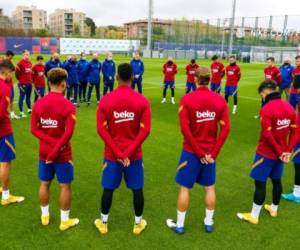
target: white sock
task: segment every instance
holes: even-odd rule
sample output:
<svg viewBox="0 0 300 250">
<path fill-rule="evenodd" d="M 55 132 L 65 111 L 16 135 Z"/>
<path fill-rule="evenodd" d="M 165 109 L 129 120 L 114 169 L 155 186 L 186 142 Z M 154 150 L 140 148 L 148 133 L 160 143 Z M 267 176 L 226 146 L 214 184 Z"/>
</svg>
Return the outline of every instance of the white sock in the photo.
<svg viewBox="0 0 300 250">
<path fill-rule="evenodd" d="M 272 210 L 276 212 L 277 212 L 278 208 L 278 205 L 276 205 L 272 204 L 271 207 Z"/>
<path fill-rule="evenodd" d="M 298 185 L 294 185 L 294 188 L 293 193 L 295 197 L 300 198 L 300 186 Z"/>
<path fill-rule="evenodd" d="M 41 206 L 42 217 L 43 216 L 49 216 L 49 205 L 45 205 L 47 206 Z"/>
<path fill-rule="evenodd" d="M 258 217 L 259 217 L 262 206 L 263 205 L 258 205 L 254 203 L 253 204 L 252 210 L 251 212 L 251 216 L 256 219 L 258 219 Z"/>
<path fill-rule="evenodd" d="M 172 97 L 171 100 L 174 101 L 175 101 L 174 97 Z"/>
<path fill-rule="evenodd" d="M 206 216 L 204 220 L 205 225 L 206 225 L 210 226 L 214 224 L 213 219 L 214 214 L 214 210 L 212 210 L 206 209 Z"/>
<path fill-rule="evenodd" d="M 237 109 L 237 105 L 234 105 L 233 108 L 233 112 L 236 112 Z"/>
<path fill-rule="evenodd" d="M 135 216 L 135 224 L 140 224 L 142 220 L 142 216 Z"/>
<path fill-rule="evenodd" d="M 2 200 L 6 200 L 9 199 L 10 194 L 9 190 L 5 190 L 5 192 L 3 189 L 2 194 Z"/>
<path fill-rule="evenodd" d="M 177 210 L 177 227 L 182 228 L 180 227 L 184 227 L 184 223 L 185 219 L 186 211 L 185 212 L 181 212 Z"/>
<path fill-rule="evenodd" d="M 109 215 L 110 214 L 106 214 L 106 215 L 101 213 L 101 217 L 100 215 L 101 219 L 101 220 L 103 223 L 107 223 Z"/>
<path fill-rule="evenodd" d="M 69 220 L 69 216 L 70 210 L 64 211 L 65 210 L 60 210 L 61 212 L 61 221 L 65 221 Z"/>
</svg>

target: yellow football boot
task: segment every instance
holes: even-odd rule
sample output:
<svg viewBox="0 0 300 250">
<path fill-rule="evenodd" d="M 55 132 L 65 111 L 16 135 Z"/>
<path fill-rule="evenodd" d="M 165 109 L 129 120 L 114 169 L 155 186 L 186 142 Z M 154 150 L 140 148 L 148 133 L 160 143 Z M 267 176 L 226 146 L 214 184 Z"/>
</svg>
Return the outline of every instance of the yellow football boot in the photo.
<svg viewBox="0 0 300 250">
<path fill-rule="evenodd" d="M 272 209 L 271 205 L 268 205 L 266 204 L 265 203 L 264 208 L 271 216 L 272 217 L 277 217 L 278 214 L 277 211 L 272 210 Z"/>
<path fill-rule="evenodd" d="M 66 221 L 61 221 L 61 223 L 59 227 L 60 230 L 63 231 L 70 229 L 70 228 L 74 227 L 79 224 L 79 219 L 77 218 L 71 218 Z"/>
<path fill-rule="evenodd" d="M 252 213 L 238 213 L 237 215 L 239 219 L 244 220 L 252 224 L 256 224 L 255 225 L 259 223 L 259 220 L 252 217 L 251 214 Z"/>
<path fill-rule="evenodd" d="M 41 219 L 41 223 L 44 227 L 45 226 L 49 225 L 50 219 L 50 215 L 43 216 L 42 214 Z"/>
<path fill-rule="evenodd" d="M 140 224 L 135 224 L 133 230 L 133 234 L 138 235 L 142 233 L 145 229 L 147 225 L 147 224 L 146 220 L 142 219 Z"/>
<path fill-rule="evenodd" d="M 102 219 L 96 219 L 94 223 L 96 227 L 100 233 L 100 234 L 104 235 L 108 233 L 108 224 L 106 223 L 104 223 L 100 220 Z"/>
<path fill-rule="evenodd" d="M 10 204 L 19 203 L 23 201 L 24 201 L 25 198 L 21 196 L 16 196 L 10 195 L 9 198 L 4 200 L 3 198 L 1 201 L 1 205 L 6 206 Z"/>
</svg>

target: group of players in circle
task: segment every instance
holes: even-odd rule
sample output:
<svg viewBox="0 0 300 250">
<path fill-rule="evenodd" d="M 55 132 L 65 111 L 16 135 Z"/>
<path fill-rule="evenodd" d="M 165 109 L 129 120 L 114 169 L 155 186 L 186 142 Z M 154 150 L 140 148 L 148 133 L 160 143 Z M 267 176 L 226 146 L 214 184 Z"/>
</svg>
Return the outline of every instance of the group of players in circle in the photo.
<svg viewBox="0 0 300 250">
<path fill-rule="evenodd" d="M 9 58 L 0 61 L 0 164 L 2 191 L 1 204 L 4 206 L 24 201 L 24 197 L 11 195 L 9 189 L 11 161 L 15 159 L 15 145 L 9 110 L 13 95 L 11 86 L 14 70 L 19 82 L 20 96 L 19 109 L 26 96 L 28 108 L 31 114 L 31 132 L 39 141 L 39 153 L 38 172 L 40 183 L 41 224 L 46 227 L 50 222 L 49 200 L 51 183 L 55 175 L 60 185 L 60 208 L 61 222 L 59 228 L 63 231 L 78 225 L 79 218 L 69 218 L 71 203 L 71 185 L 74 174 L 72 158 L 71 141 L 76 123 L 76 87 L 71 86 L 76 61 L 73 56 L 61 67 L 57 64 L 47 71 L 49 93 L 42 98 L 38 98 L 41 94 L 36 86 L 37 100 L 31 111 L 30 101 L 31 82 L 26 81 L 29 73 L 36 82 L 36 77 L 41 75 L 29 67 L 29 53 L 25 50 L 22 61 L 15 68 Z M 216 160 L 230 132 L 229 109 L 227 103 L 229 96 L 233 96 L 235 101 L 234 113 L 236 112 L 237 98 L 237 87 L 241 74 L 234 56 L 229 57 L 230 64 L 225 68 L 215 55 L 211 69 L 196 65 L 194 60 L 186 67 L 188 76 L 187 89 L 188 93 L 181 98 L 179 108 L 179 116 L 181 132 L 184 138 L 183 147 L 176 173 L 176 182 L 180 185 L 178 197 L 176 220 L 166 219 L 167 226 L 178 234 L 183 234 L 185 217 L 189 204 L 189 192 L 196 182 L 205 188 L 205 208 L 204 229 L 209 233 L 214 230 L 214 213 L 216 201 L 215 189 L 216 171 Z M 147 223 L 143 218 L 144 202 L 144 170 L 142 145 L 151 132 L 151 110 L 149 101 L 142 95 L 142 71 L 136 72 L 132 62 L 119 64 L 117 72 L 118 87 L 100 100 L 97 109 L 97 132 L 105 144 L 102 177 L 103 195 L 102 193 L 100 217 L 93 222 L 101 234 L 108 234 L 108 219 L 114 191 L 120 186 L 123 176 L 128 188 L 132 190 L 135 216 L 133 231 L 136 236 L 145 230 Z M 262 99 L 261 117 L 261 132 L 251 173 L 255 183 L 254 199 L 251 213 L 237 213 L 239 218 L 253 224 L 258 224 L 260 212 L 265 199 L 267 178 L 271 178 L 273 185 L 273 201 L 271 205 L 265 204 L 264 208 L 273 217 L 277 217 L 278 206 L 281 197 L 300 204 L 300 134 L 297 113 L 293 106 L 282 99 L 278 88 L 285 89 L 293 85 L 290 99 L 298 104 L 300 89 L 300 56 L 296 56 L 296 67 L 292 70 L 290 82 L 286 85 L 282 85 L 284 81 L 274 65 L 274 58 L 268 58 L 268 66 L 265 70 L 266 78 L 259 86 L 258 91 Z M 292 154 L 295 165 L 295 184 L 292 193 L 282 195 L 282 187 L 283 165 L 291 160 Z M 177 67 L 170 57 L 163 69 L 165 75 L 164 96 L 168 87 L 174 90 L 174 83 Z M 221 81 L 226 73 L 225 99 L 219 94 Z M 143 65 L 137 52 L 134 59 L 139 66 Z M 54 53 L 51 63 L 59 63 L 58 55 Z M 112 56 L 109 52 L 107 61 L 112 63 Z M 136 83 L 138 87 L 138 93 L 133 88 Z M 96 53 L 92 60 L 98 61 Z M 40 66 L 42 59 L 38 57 Z M 285 63 L 283 67 L 291 67 Z M 95 66 L 99 74 L 99 66 Z M 67 98 L 63 95 L 67 90 Z M 114 80 L 114 75 L 108 80 Z M 211 89 L 207 88 L 211 82 Z"/>
</svg>

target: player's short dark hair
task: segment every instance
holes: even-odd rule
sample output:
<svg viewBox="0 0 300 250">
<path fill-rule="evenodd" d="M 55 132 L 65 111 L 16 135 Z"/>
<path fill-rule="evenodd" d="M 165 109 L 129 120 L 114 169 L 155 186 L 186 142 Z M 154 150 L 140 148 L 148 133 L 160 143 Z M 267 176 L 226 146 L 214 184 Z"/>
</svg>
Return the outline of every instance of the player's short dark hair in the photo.
<svg viewBox="0 0 300 250">
<path fill-rule="evenodd" d="M 300 59 L 300 55 L 297 55 L 295 58 L 296 60 L 299 59 Z"/>
<path fill-rule="evenodd" d="M 271 56 L 272 57 L 268 57 L 266 60 L 268 61 L 269 60 L 273 62 L 275 62 L 275 58 Z"/>
<path fill-rule="evenodd" d="M 53 85 L 58 85 L 64 81 L 66 81 L 68 77 L 68 74 L 66 70 L 61 68 L 54 68 L 50 70 L 47 75 L 48 77 L 49 83 Z"/>
<path fill-rule="evenodd" d="M 44 56 L 39 55 L 38 55 L 36 59 L 37 61 L 45 59 L 42 57 Z"/>
<path fill-rule="evenodd" d="M 0 60 L 0 72 L 8 71 L 12 71 L 11 72 L 15 70 L 15 69 L 14 65 L 9 61 L 7 60 Z"/>
<path fill-rule="evenodd" d="M 195 59 L 191 59 L 191 63 L 194 64 L 196 63 L 196 60 Z"/>
<path fill-rule="evenodd" d="M 15 54 L 14 55 L 13 51 L 9 50 L 6 51 L 6 56 L 12 56 L 12 58 Z"/>
<path fill-rule="evenodd" d="M 277 85 L 275 81 L 271 80 L 267 79 L 269 80 L 265 80 L 262 82 L 261 83 L 258 88 L 258 93 L 260 93 L 264 91 L 265 89 L 269 89 L 275 91 L 276 91 Z"/>
<path fill-rule="evenodd" d="M 119 80 L 126 82 L 131 81 L 133 74 L 132 66 L 130 64 L 126 63 L 123 63 L 118 66 L 118 76 Z"/>
<path fill-rule="evenodd" d="M 219 58 L 218 55 L 213 55 L 211 59 L 213 61 L 218 59 Z"/>
</svg>

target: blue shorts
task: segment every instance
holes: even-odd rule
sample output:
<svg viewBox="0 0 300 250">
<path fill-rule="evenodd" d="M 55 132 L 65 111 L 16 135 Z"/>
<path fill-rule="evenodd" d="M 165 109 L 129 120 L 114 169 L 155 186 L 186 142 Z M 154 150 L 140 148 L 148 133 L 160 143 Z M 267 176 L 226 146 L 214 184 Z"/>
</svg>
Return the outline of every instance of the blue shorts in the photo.
<svg viewBox="0 0 300 250">
<path fill-rule="evenodd" d="M 216 92 L 222 91 L 221 90 L 221 84 L 219 83 L 211 83 L 211 87 L 210 85 L 211 91 Z"/>
<path fill-rule="evenodd" d="M 280 89 L 282 90 L 289 89 L 291 87 L 291 83 L 281 83 L 279 86 Z"/>
<path fill-rule="evenodd" d="M 143 162 L 142 158 L 141 160 L 132 161 L 129 167 L 125 167 L 119 163 L 115 161 L 104 160 L 103 170 L 102 177 L 102 184 L 103 188 L 112 189 L 117 189 L 120 185 L 122 180 L 123 174 L 127 187 L 130 189 L 136 190 L 144 187 L 144 174 Z"/>
<path fill-rule="evenodd" d="M 225 95 L 228 96 L 233 96 L 237 95 L 237 86 L 225 86 Z"/>
<path fill-rule="evenodd" d="M 289 103 L 295 108 L 296 108 L 300 100 L 300 94 L 295 94 L 291 93 L 289 99 Z"/>
<path fill-rule="evenodd" d="M 197 183 L 205 187 L 214 185 L 216 180 L 216 164 L 207 164 L 209 165 L 202 164 L 196 155 L 183 150 L 180 159 L 179 166 L 177 167 L 176 182 L 180 185 L 190 189 Z"/>
<path fill-rule="evenodd" d="M 0 137 L 0 163 L 6 163 L 11 161 L 15 159 L 16 158 L 15 145 L 14 139 L 13 135 L 7 135 L 9 136 Z"/>
<path fill-rule="evenodd" d="M 56 175 L 57 179 L 60 184 L 68 184 L 72 182 L 74 178 L 74 174 L 73 163 L 70 161 L 62 163 L 54 163 L 48 164 L 47 165 L 45 161 L 40 160 L 39 163 L 39 168 L 38 173 L 40 181 L 44 181 L 48 182 L 53 180 L 55 175 Z"/>
<path fill-rule="evenodd" d="M 300 144 L 296 144 L 293 151 L 293 162 L 295 163 L 300 164 Z"/>
<path fill-rule="evenodd" d="M 258 154 L 256 154 L 250 175 L 253 179 L 258 181 L 265 182 L 267 181 L 268 177 L 272 179 L 280 179 L 283 175 L 283 171 L 284 165 L 282 161 L 280 160 L 274 160 L 266 158 Z"/>
<path fill-rule="evenodd" d="M 194 83 L 188 82 L 186 84 L 186 90 L 191 91 L 195 91 L 196 89 L 196 84 L 193 82 Z"/>
<path fill-rule="evenodd" d="M 164 85 L 163 83 L 164 88 L 169 88 L 167 87 L 171 88 L 175 88 L 175 81 L 164 81 Z"/>
<path fill-rule="evenodd" d="M 37 87 L 39 88 L 35 88 L 35 90 L 36 94 L 43 97 L 45 94 L 45 87 Z"/>
</svg>

